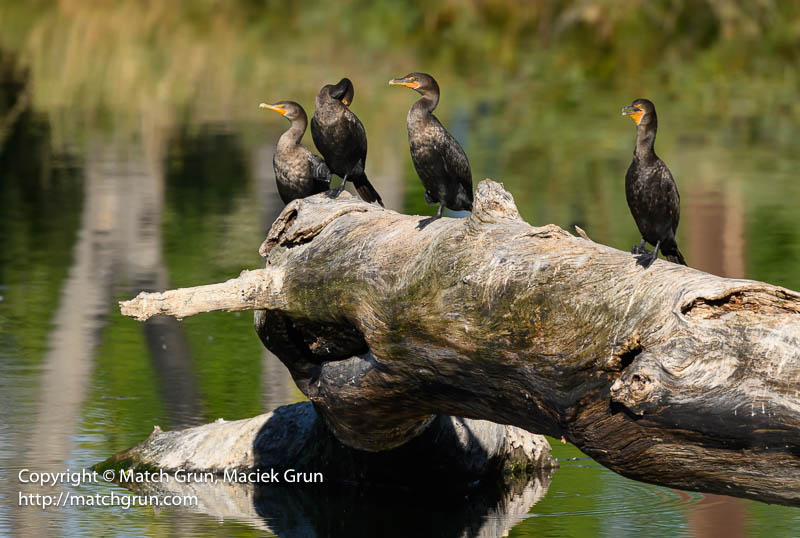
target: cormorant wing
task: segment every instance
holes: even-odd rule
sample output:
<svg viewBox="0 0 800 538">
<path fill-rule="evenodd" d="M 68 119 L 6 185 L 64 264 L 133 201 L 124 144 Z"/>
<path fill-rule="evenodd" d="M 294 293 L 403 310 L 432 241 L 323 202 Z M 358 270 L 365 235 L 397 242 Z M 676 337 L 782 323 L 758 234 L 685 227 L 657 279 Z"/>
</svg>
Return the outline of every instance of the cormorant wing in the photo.
<svg viewBox="0 0 800 538">
<path fill-rule="evenodd" d="M 659 159 L 660 177 L 661 188 L 667 208 L 675 208 L 670 210 L 670 214 L 672 218 L 672 228 L 674 233 L 677 229 L 680 217 L 680 198 L 674 178 L 665 163 Z"/>
<path fill-rule="evenodd" d="M 457 180 L 467 195 L 470 201 L 473 201 L 473 188 L 471 171 L 468 159 L 462 147 L 452 135 L 445 130 L 446 136 L 446 142 L 441 149 L 445 168 L 453 180 Z"/>
<path fill-rule="evenodd" d="M 364 154 L 359 156 L 364 162 L 366 160 L 367 148 L 367 138 L 364 126 L 358 118 L 350 109 L 345 109 L 344 119 L 347 123 L 349 132 L 354 139 L 355 147 Z"/>
<path fill-rule="evenodd" d="M 314 154 L 309 151 L 309 163 L 313 179 L 317 182 L 329 186 L 331 173 L 327 165 L 323 159 L 317 155 Z"/>
</svg>

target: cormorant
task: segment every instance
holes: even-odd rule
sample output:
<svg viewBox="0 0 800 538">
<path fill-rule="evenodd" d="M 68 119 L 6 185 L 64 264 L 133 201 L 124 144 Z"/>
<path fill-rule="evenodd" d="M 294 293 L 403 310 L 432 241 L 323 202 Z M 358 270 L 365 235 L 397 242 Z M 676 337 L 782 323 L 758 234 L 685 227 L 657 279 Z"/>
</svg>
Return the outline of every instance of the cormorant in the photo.
<svg viewBox="0 0 800 538">
<path fill-rule="evenodd" d="M 473 195 L 471 169 L 465 153 L 460 145 L 445 129 L 433 113 L 438 103 L 440 94 L 439 87 L 436 81 L 432 76 L 422 73 L 411 73 L 402 78 L 389 80 L 389 85 L 401 85 L 413 89 L 423 96 L 411 106 L 407 116 L 407 127 L 412 161 L 425 189 L 425 199 L 428 204 L 440 203 L 438 211 L 426 224 L 441 217 L 444 206 L 452 210 L 472 210 Z"/>
<path fill-rule="evenodd" d="M 330 190 L 330 171 L 323 159 L 313 153 L 300 142 L 306 130 L 308 121 L 307 116 L 302 106 L 295 102 L 289 101 L 281 101 L 274 104 L 261 103 L 258 107 L 275 111 L 284 116 L 291 122 L 290 128 L 282 134 L 278 142 L 273 158 L 273 165 L 279 194 L 282 200 L 286 204 L 297 198 L 302 198 Z"/>
<path fill-rule="evenodd" d="M 362 199 L 368 202 L 377 202 L 383 206 L 381 197 L 368 180 L 364 170 L 367 151 L 367 140 L 364 127 L 360 121 L 348 107 L 353 98 L 353 88 L 350 80 L 344 77 L 335 85 L 324 85 L 316 96 L 314 113 L 311 120 L 311 131 L 314 142 L 332 172 L 342 177 L 343 181 L 335 192 L 336 197 L 344 190 L 346 182 L 351 181 Z"/>
<path fill-rule="evenodd" d="M 674 179 L 666 165 L 655 153 L 654 146 L 657 130 L 657 117 L 654 104 L 646 99 L 637 99 L 629 106 L 623 107 L 621 114 L 631 116 L 637 126 L 637 138 L 632 162 L 627 171 L 625 184 L 627 202 L 642 237 L 641 242 L 630 251 L 637 256 L 637 263 L 647 268 L 657 259 L 659 249 L 670 262 L 687 265 L 678 248 L 675 237 L 680 215 L 680 199 Z M 645 241 L 656 246 L 652 253 L 645 248 Z"/>
</svg>

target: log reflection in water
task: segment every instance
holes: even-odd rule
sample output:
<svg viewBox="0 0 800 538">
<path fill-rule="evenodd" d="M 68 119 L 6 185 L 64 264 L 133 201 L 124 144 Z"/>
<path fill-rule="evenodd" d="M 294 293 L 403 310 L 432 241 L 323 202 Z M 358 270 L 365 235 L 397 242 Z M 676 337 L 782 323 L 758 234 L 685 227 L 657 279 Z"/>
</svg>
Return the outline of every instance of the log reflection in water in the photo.
<svg viewBox="0 0 800 538">
<path fill-rule="evenodd" d="M 197 482 L 182 484 L 173 480 L 160 484 L 149 482 L 141 486 L 137 493 L 145 495 L 188 495 L 197 497 L 197 505 L 190 510 L 220 519 L 232 519 L 244 522 L 258 529 L 286 537 L 361 536 L 415 536 L 423 525 L 427 536 L 466 536 L 488 538 L 506 536 L 513 527 L 546 493 L 551 481 L 551 471 L 539 470 L 510 484 L 493 483 L 465 491 L 448 482 L 412 491 L 399 487 L 369 487 L 335 484 L 278 485 L 233 483 L 219 479 L 215 482 Z M 435 511 L 437 517 L 419 521 L 413 514 L 428 514 Z"/>
</svg>

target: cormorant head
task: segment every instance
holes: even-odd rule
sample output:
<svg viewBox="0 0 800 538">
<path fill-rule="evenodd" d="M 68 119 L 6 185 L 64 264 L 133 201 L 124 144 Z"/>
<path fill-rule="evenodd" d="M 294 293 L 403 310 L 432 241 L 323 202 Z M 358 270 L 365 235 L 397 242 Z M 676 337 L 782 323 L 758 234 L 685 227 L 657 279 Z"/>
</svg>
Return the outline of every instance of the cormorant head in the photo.
<svg viewBox="0 0 800 538">
<path fill-rule="evenodd" d="M 295 102 L 291 101 L 280 101 L 274 104 L 260 103 L 259 108 L 271 110 L 276 112 L 286 117 L 289 121 L 293 121 L 297 119 L 308 119 L 302 106 Z"/>
<path fill-rule="evenodd" d="M 628 115 L 633 119 L 637 126 L 641 124 L 645 125 L 656 122 L 656 115 L 654 103 L 646 99 L 637 99 L 629 106 L 622 107 L 622 115 Z"/>
<path fill-rule="evenodd" d="M 340 80 L 336 85 L 325 85 L 320 91 L 320 93 L 327 91 L 330 96 L 334 99 L 341 101 L 344 105 L 349 107 L 352 103 L 354 95 L 354 87 L 350 79 L 345 77 Z"/>
<path fill-rule="evenodd" d="M 354 96 L 354 87 L 351 81 L 347 78 L 342 78 L 337 86 L 344 84 L 345 88 L 344 92 L 340 99 L 344 105 L 349 107 L 352 103 Z"/>
<path fill-rule="evenodd" d="M 435 79 L 430 75 L 423 73 L 411 73 L 401 78 L 396 78 L 389 81 L 389 85 L 401 85 L 413 89 L 424 96 L 433 94 L 438 97 L 439 93 L 439 86 Z"/>
</svg>

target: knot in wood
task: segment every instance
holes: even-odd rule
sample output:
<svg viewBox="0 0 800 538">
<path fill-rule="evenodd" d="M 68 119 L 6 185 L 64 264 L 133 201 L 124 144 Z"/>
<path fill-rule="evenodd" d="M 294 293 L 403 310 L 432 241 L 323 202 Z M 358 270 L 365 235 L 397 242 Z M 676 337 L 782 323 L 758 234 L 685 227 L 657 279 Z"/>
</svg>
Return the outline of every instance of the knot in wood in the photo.
<svg viewBox="0 0 800 538">
<path fill-rule="evenodd" d="M 502 184 L 493 181 L 489 179 L 485 179 L 479 183 L 476 193 L 472 214 L 468 218 L 478 222 L 496 222 L 500 220 L 522 220 L 520 215 L 516 207 L 513 196 L 509 192 L 505 190 Z"/>
<path fill-rule="evenodd" d="M 611 400 L 623 405 L 638 415 L 644 415 L 645 411 L 643 405 L 651 400 L 658 383 L 654 375 L 647 371 L 641 369 L 635 372 L 629 373 L 616 380 L 610 389 Z"/>
</svg>

